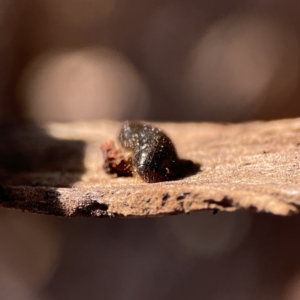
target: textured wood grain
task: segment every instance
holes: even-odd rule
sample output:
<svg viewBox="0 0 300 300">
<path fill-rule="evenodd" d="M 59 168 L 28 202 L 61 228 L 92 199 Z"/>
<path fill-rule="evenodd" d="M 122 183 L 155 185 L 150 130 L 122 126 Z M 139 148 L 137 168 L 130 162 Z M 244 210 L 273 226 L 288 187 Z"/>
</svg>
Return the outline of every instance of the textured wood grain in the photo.
<svg viewBox="0 0 300 300">
<path fill-rule="evenodd" d="M 107 140 L 116 140 L 121 124 L 117 122 L 105 121 L 82 123 L 52 124 L 41 126 L 28 125 L 10 126 L 1 126 L 0 131 L 0 206 L 25 210 L 32 212 L 62 216 L 127 217 L 131 216 L 138 217 L 185 213 L 203 210 L 217 210 L 234 211 L 238 209 L 246 209 L 257 212 L 266 212 L 281 215 L 290 215 L 299 212 L 300 202 L 300 119 L 239 124 L 185 123 L 155 123 L 164 129 L 174 142 L 181 158 L 190 159 L 202 166 L 197 174 L 179 180 L 152 184 L 144 183 L 139 178 L 121 177 L 117 178 L 107 175 L 102 168 L 103 160 L 99 146 Z"/>
</svg>

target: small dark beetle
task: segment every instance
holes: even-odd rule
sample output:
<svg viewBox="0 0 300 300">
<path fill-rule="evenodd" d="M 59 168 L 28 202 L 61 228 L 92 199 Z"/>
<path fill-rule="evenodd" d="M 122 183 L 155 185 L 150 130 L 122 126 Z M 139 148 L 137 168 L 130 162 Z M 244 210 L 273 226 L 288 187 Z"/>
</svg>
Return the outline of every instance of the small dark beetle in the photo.
<svg viewBox="0 0 300 300">
<path fill-rule="evenodd" d="M 106 173 L 118 176 L 132 176 L 137 173 L 144 181 L 150 183 L 171 180 L 177 180 L 197 173 L 200 169 L 200 164 L 195 163 L 190 160 L 179 159 L 175 148 L 170 138 L 160 129 L 152 125 L 136 122 L 131 122 L 127 121 L 123 123 L 121 131 L 119 134 L 119 139 L 123 147 L 119 149 L 113 141 L 106 141 L 101 147 L 104 160 L 104 169 Z M 128 153 L 126 153 L 125 148 Z"/>
<path fill-rule="evenodd" d="M 176 150 L 170 138 L 160 129 L 152 125 L 142 124 L 143 123 L 125 121 L 119 135 L 119 139 L 124 148 L 130 150 L 133 154 L 132 160 L 133 170 L 135 172 L 145 181 L 149 183 L 164 181 L 173 179 L 177 166 L 178 158 Z"/>
</svg>

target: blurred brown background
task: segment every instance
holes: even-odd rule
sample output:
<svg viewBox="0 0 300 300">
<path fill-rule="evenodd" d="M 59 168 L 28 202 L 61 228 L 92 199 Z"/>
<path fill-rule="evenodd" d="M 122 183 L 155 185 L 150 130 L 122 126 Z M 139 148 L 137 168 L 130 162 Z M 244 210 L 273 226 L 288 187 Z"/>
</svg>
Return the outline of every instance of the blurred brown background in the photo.
<svg viewBox="0 0 300 300">
<path fill-rule="evenodd" d="M 292 117 L 300 116 L 300 17 L 300 2 L 295 0 L 197 1 L 172 0 L 148 1 L 119 0 L 10 1 L 0 0 L 0 122 L 30 120 L 34 122 L 87 120 L 103 118 L 118 119 L 140 119 L 174 121 L 240 121 Z M 213 215 L 209 213 L 154 219 L 127 220 L 61 219 L 6 210 L 0 210 L 0 299 L 40 300 L 65 299 L 161 299 L 248 300 L 252 299 L 281 300 L 300 300 L 300 252 L 299 217 L 282 218 L 274 216 L 249 214 L 245 212 Z"/>
<path fill-rule="evenodd" d="M 2 1 L 0 2 L 1 58 L 1 120 L 25 117 L 35 121 L 92 119 L 105 118 L 121 119 L 130 118 L 161 120 L 186 120 L 242 121 L 252 119 L 266 119 L 298 116 L 300 112 L 299 96 L 300 34 L 299 1 L 268 0 L 228 1 L 164 1 L 73 0 L 61 1 Z"/>
</svg>

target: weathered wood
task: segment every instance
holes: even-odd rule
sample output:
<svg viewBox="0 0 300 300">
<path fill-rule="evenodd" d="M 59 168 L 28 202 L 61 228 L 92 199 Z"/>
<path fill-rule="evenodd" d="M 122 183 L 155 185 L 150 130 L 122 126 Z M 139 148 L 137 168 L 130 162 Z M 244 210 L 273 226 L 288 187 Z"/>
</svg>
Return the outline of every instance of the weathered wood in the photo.
<svg viewBox="0 0 300 300">
<path fill-rule="evenodd" d="M 99 146 L 107 140 L 116 140 L 121 124 L 117 122 L 105 121 L 45 125 L 41 126 L 28 125 L 24 126 L 1 126 L 0 131 L 0 206 L 20 209 L 32 212 L 62 216 L 129 217 L 139 217 L 186 213 L 203 210 L 218 210 L 233 211 L 240 209 L 284 215 L 290 215 L 299 212 L 300 202 L 300 119 L 292 119 L 267 122 L 255 122 L 240 124 L 184 123 L 157 123 L 173 140 L 182 159 L 190 159 L 202 166 L 197 174 L 179 180 L 152 184 L 145 183 L 137 178 L 113 177 L 106 174 L 102 169 L 103 160 Z"/>
</svg>

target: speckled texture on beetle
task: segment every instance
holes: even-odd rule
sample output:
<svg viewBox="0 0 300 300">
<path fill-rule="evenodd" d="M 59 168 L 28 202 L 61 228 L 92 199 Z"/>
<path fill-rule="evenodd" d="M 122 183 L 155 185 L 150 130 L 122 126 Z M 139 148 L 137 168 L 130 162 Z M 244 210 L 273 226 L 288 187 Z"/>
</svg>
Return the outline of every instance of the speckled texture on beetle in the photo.
<svg viewBox="0 0 300 300">
<path fill-rule="evenodd" d="M 169 137 L 160 129 L 152 125 L 135 122 L 125 121 L 119 135 L 119 139 L 123 147 L 133 152 L 132 163 L 134 171 L 145 181 L 149 183 L 164 181 L 172 179 L 174 175 L 178 159 L 175 147 Z"/>
<path fill-rule="evenodd" d="M 177 180 L 197 173 L 200 169 L 200 165 L 194 163 L 190 160 L 180 159 L 178 156 L 174 145 L 170 138 L 159 128 L 148 124 L 138 122 L 126 121 L 123 124 L 118 137 L 122 147 L 119 150 L 113 141 L 108 141 L 101 146 L 104 159 L 104 168 L 106 173 L 121 176 L 130 176 L 137 175 L 143 180 L 148 183 L 152 183 L 171 180 Z"/>
</svg>

